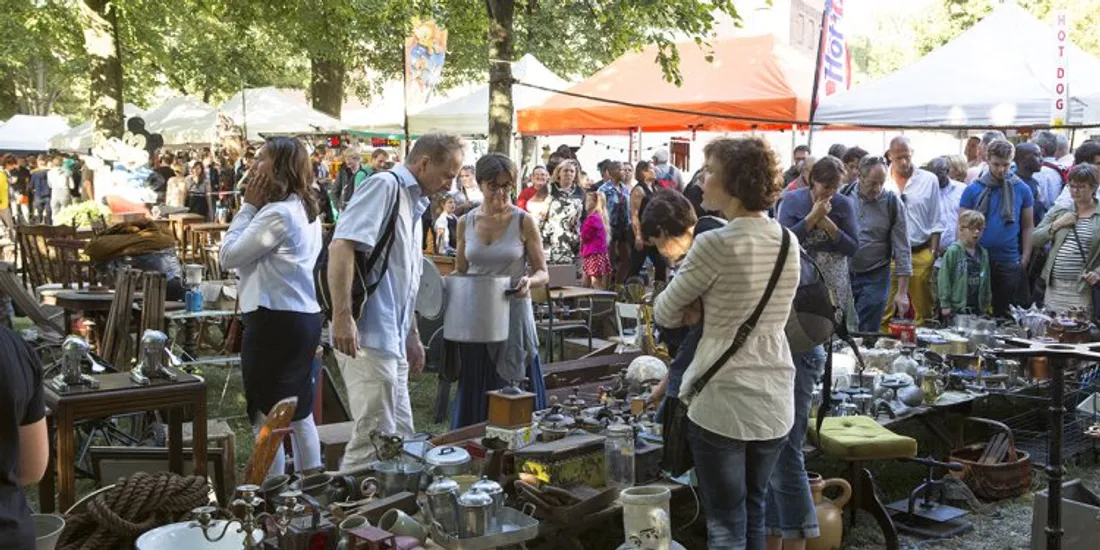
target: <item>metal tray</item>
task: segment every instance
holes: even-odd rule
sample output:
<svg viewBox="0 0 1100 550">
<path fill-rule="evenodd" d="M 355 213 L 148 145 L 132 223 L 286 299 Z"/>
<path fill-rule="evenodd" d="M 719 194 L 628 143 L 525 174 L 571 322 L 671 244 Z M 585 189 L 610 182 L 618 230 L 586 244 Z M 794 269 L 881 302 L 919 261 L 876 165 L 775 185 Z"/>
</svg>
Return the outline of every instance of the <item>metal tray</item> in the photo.
<svg viewBox="0 0 1100 550">
<path fill-rule="evenodd" d="M 431 539 L 437 544 L 448 550 L 486 550 L 513 545 L 521 544 L 537 537 L 539 524 L 538 520 L 527 514 L 509 507 L 503 507 L 498 514 L 498 519 L 502 530 L 481 537 L 459 538 L 444 532 L 437 523 L 433 522 L 430 526 Z"/>
</svg>

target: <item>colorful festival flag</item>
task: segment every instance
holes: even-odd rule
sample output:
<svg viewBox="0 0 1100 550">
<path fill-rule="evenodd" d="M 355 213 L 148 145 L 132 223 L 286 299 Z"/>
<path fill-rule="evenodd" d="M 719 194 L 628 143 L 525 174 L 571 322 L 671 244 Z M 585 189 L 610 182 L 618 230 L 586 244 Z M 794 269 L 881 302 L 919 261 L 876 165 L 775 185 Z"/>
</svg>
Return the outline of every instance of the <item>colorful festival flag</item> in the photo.
<svg viewBox="0 0 1100 550">
<path fill-rule="evenodd" d="M 434 21 L 414 19 L 412 35 L 406 40 L 405 65 L 406 109 L 409 109 L 423 105 L 429 100 L 434 89 L 440 79 L 445 60 L 447 43 L 447 31 L 438 27 Z"/>
<path fill-rule="evenodd" d="M 819 50 L 819 65 L 820 69 L 818 97 L 827 97 L 850 88 L 851 84 L 851 58 L 844 31 L 843 21 L 844 11 L 844 0 L 827 0 L 823 20 L 822 41 Z"/>
</svg>

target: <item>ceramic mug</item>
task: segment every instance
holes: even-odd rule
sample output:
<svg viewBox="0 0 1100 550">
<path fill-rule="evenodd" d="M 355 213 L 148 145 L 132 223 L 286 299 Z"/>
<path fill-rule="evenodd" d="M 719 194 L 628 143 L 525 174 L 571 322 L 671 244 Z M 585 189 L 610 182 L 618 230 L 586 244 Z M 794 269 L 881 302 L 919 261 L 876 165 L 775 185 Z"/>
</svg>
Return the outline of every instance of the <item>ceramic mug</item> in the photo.
<svg viewBox="0 0 1100 550">
<path fill-rule="evenodd" d="M 619 495 L 623 508 L 624 531 L 629 545 L 633 548 L 647 550 L 669 550 L 671 546 L 671 528 L 669 510 L 671 492 L 667 487 L 653 486 L 641 486 L 624 489 Z"/>
<path fill-rule="evenodd" d="M 378 527 L 381 529 L 389 532 L 396 536 L 408 536 L 413 537 L 422 543 L 426 541 L 428 533 L 424 526 L 416 520 L 399 509 L 394 508 L 383 514 L 379 520 Z"/>
</svg>

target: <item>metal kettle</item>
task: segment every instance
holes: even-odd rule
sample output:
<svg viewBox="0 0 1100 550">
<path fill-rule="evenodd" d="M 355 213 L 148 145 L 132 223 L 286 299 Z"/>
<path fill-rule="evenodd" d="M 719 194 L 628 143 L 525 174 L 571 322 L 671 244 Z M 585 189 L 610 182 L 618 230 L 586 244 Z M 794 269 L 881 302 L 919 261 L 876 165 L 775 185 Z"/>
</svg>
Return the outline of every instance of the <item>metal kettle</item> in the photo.
<svg viewBox="0 0 1100 550">
<path fill-rule="evenodd" d="M 449 534 L 457 535 L 459 533 L 460 521 L 458 500 L 459 492 L 459 483 L 447 477 L 437 477 L 425 492 L 427 498 L 428 510 L 431 521 L 438 524 L 441 530 Z"/>
<path fill-rule="evenodd" d="M 456 500 L 461 517 L 462 530 L 461 537 L 466 538 L 484 536 L 490 532 L 494 516 L 493 510 L 495 501 L 492 496 L 472 487 Z"/>
</svg>

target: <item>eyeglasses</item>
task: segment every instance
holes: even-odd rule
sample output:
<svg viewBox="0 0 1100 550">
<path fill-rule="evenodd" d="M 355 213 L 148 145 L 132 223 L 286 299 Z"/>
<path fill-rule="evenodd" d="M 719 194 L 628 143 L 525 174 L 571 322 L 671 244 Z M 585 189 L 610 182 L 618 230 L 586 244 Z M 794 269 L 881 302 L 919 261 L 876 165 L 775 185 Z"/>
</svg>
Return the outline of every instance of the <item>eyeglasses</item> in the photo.
<svg viewBox="0 0 1100 550">
<path fill-rule="evenodd" d="M 486 186 L 490 192 L 494 193 L 503 191 L 508 194 L 511 194 L 516 187 L 512 184 L 500 185 L 493 183 L 491 183 Z"/>
</svg>

